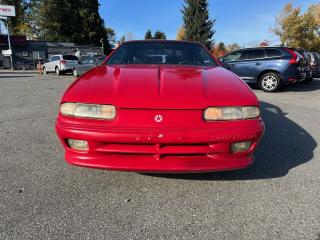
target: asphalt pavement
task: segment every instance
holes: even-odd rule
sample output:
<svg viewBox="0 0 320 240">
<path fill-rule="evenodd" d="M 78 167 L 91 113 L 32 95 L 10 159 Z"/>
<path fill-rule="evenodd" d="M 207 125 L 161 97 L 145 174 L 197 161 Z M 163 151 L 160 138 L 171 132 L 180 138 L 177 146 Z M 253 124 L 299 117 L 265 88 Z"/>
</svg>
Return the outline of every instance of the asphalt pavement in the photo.
<svg viewBox="0 0 320 240">
<path fill-rule="evenodd" d="M 248 169 L 229 172 L 179 175 L 143 174 L 124 172 L 116 172 L 82 168 L 71 166 L 65 162 L 63 150 L 55 134 L 54 125 L 60 98 L 67 86 L 75 79 L 71 76 L 40 75 L 30 72 L 19 72 L 15 73 L 2 71 L 0 75 L 0 239 L 233 239 L 301 239 L 320 240 L 320 153 L 318 145 L 320 141 L 320 80 L 291 87 L 284 92 L 269 94 L 258 90 L 254 90 L 261 101 L 263 116 L 266 126 L 266 133 L 255 155 L 256 163 Z"/>
</svg>

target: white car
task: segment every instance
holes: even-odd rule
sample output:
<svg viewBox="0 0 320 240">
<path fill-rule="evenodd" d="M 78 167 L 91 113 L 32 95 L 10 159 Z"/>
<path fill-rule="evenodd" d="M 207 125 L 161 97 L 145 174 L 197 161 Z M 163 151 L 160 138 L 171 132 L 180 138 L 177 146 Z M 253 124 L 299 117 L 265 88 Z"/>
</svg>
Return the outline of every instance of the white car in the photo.
<svg viewBox="0 0 320 240">
<path fill-rule="evenodd" d="M 54 72 L 58 75 L 61 75 L 62 73 L 71 72 L 78 63 L 79 61 L 77 57 L 72 55 L 54 55 L 48 59 L 48 63 L 47 61 L 43 66 L 43 73 L 46 74 L 50 72 Z"/>
</svg>

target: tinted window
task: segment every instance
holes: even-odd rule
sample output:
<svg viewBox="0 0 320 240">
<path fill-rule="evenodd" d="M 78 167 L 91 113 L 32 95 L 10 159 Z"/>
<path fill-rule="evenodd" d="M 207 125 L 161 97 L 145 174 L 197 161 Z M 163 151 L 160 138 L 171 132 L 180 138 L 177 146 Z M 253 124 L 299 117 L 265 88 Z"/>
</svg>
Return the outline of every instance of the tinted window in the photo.
<svg viewBox="0 0 320 240">
<path fill-rule="evenodd" d="M 259 49 L 255 50 L 244 50 L 242 55 L 241 56 L 240 60 L 247 60 L 254 59 L 265 58 L 265 53 L 264 49 Z"/>
<path fill-rule="evenodd" d="M 53 56 L 51 59 L 51 61 L 56 61 L 60 60 L 60 56 Z"/>
<path fill-rule="evenodd" d="M 269 57 L 280 57 L 282 55 L 280 50 L 276 49 L 268 49 L 264 50 L 266 51 L 266 56 Z"/>
<path fill-rule="evenodd" d="M 224 61 L 234 61 L 239 60 L 241 55 L 241 51 L 238 51 L 227 55 L 222 58 Z"/>
<path fill-rule="evenodd" d="M 158 41 L 145 41 L 141 42 L 135 42 L 125 43 L 120 46 L 110 58 L 106 64 L 162 64 L 185 65 L 214 66 L 217 64 L 209 54 L 202 46 L 198 44 L 182 42 Z"/>
<path fill-rule="evenodd" d="M 78 61 L 78 58 L 76 56 L 68 55 L 64 55 L 63 58 L 65 60 L 69 60 Z"/>
<path fill-rule="evenodd" d="M 302 50 L 297 50 L 297 52 L 299 52 L 305 59 L 310 60 L 310 58 L 307 53 L 306 51 Z"/>
<path fill-rule="evenodd" d="M 90 57 L 86 57 L 88 58 L 83 58 L 81 61 L 82 64 L 91 64 L 93 61 L 94 60 Z"/>
</svg>

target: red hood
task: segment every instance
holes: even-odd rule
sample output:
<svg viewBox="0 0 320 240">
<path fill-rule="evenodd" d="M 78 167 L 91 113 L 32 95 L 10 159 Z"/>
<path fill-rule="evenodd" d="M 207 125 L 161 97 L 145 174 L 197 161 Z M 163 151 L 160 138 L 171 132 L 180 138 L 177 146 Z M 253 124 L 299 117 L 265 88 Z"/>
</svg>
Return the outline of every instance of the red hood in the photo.
<svg viewBox="0 0 320 240">
<path fill-rule="evenodd" d="M 62 101 L 104 104 L 111 104 L 123 108 L 147 108 L 170 109 L 201 109 L 211 106 L 235 106 L 258 105 L 258 101 L 256 97 L 246 84 L 231 72 L 220 67 L 212 67 L 208 68 L 196 67 L 174 66 L 134 65 L 124 65 L 120 66 L 101 66 L 96 68 L 84 75 L 69 87 Z"/>
</svg>

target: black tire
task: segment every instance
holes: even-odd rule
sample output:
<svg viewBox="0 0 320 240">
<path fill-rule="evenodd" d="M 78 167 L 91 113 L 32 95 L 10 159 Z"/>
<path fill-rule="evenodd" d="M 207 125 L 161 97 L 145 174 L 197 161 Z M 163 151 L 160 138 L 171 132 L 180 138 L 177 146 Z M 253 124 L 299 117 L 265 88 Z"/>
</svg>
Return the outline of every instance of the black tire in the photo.
<svg viewBox="0 0 320 240">
<path fill-rule="evenodd" d="M 282 86 L 282 81 L 280 77 L 277 73 L 272 72 L 268 72 L 264 74 L 263 74 L 259 80 L 259 87 L 265 92 L 276 92 L 280 90 Z"/>
<path fill-rule="evenodd" d="M 57 66 L 55 69 L 56 75 L 61 75 L 61 72 Z"/>
</svg>

